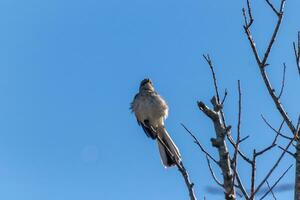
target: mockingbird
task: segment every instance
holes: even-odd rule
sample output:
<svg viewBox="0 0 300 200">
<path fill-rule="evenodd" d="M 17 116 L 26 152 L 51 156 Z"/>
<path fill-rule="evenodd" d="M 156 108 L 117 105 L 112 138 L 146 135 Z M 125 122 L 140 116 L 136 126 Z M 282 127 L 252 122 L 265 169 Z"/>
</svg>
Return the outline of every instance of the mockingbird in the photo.
<svg viewBox="0 0 300 200">
<path fill-rule="evenodd" d="M 138 124 L 142 127 L 147 136 L 157 141 L 160 154 L 162 162 L 165 167 L 170 167 L 175 165 L 181 161 L 181 157 L 178 149 L 172 140 L 170 136 L 164 126 L 164 121 L 167 117 L 168 113 L 168 106 L 162 97 L 156 92 L 150 79 L 145 79 L 141 81 L 139 91 L 135 96 L 130 108 L 134 112 L 137 119 Z"/>
</svg>

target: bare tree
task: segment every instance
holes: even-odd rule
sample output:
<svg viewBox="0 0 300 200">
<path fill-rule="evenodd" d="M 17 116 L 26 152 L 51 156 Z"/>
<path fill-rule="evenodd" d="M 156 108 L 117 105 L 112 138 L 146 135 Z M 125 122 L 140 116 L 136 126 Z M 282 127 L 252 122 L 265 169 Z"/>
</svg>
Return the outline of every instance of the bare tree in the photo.
<svg viewBox="0 0 300 200">
<path fill-rule="evenodd" d="M 227 95 L 227 90 L 222 100 L 221 99 L 219 89 L 213 63 L 209 55 L 203 55 L 204 58 L 211 70 L 215 94 L 211 99 L 212 109 L 202 101 L 197 102 L 199 108 L 213 123 L 216 137 L 211 139 L 212 146 L 216 148 L 219 156 L 218 159 L 214 158 L 203 146 L 197 138 L 187 127 L 183 125 L 187 132 L 193 137 L 194 141 L 205 155 L 207 160 L 209 170 L 216 184 L 221 187 L 225 194 L 225 200 L 233 200 L 237 199 L 237 194 L 241 193 L 245 200 L 253 200 L 265 185 L 269 187 L 264 193 L 260 199 L 264 199 L 269 193 L 276 199 L 273 190 L 290 169 L 292 165 L 287 167 L 271 186 L 268 180 L 274 172 L 286 154 L 291 155 L 296 158 L 296 163 L 295 200 L 300 200 L 300 144 L 299 140 L 300 122 L 300 115 L 297 124 L 294 124 L 290 118 L 280 100 L 284 91 L 286 78 L 286 64 L 283 62 L 283 76 L 279 93 L 277 94 L 270 81 L 265 68 L 270 67 L 268 59 L 280 29 L 284 13 L 285 0 L 280 0 L 280 5 L 277 9 L 269 0 L 265 0 L 266 3 L 273 12 L 277 19 L 274 29 L 266 49 L 261 58 L 251 32 L 251 28 L 254 22 L 254 18 L 252 14 L 252 9 L 250 0 L 246 0 L 246 8 L 242 8 L 242 14 L 244 19 L 244 23 L 243 27 L 251 48 L 258 67 L 260 71 L 260 75 L 274 104 L 276 109 L 280 114 L 282 118 L 282 122 L 278 128 L 274 128 L 263 115 L 262 118 L 266 125 L 276 134 L 272 142 L 266 147 L 259 151 L 254 149 L 251 157 L 246 156 L 239 147 L 249 136 L 242 138 L 240 129 L 241 125 L 242 109 L 242 92 L 240 80 L 238 82 L 238 112 L 236 140 L 232 138 L 231 125 L 227 125 L 224 111 L 223 110 L 225 100 Z M 257 183 L 256 178 L 256 173 L 257 167 L 256 160 L 272 149 L 277 146 L 278 140 L 281 138 L 289 141 L 285 147 L 278 146 L 282 151 L 280 155 L 269 169 L 261 181 Z M 245 162 L 249 164 L 251 168 L 250 183 L 250 191 L 246 190 L 237 168 L 239 156 Z M 293 43 L 296 65 L 300 76 L 299 58 L 300 60 L 300 33 L 298 33 L 298 39 L 297 44 Z M 218 166 L 222 173 L 222 182 L 218 179 L 211 166 L 211 160 Z M 287 126 L 291 133 L 288 137 L 282 133 L 283 126 Z M 294 154 L 289 149 L 296 141 L 296 153 Z M 232 145 L 234 150 L 231 154 L 228 149 L 227 145 Z"/>
<path fill-rule="evenodd" d="M 258 193 L 262 193 L 260 200 L 262 200 L 270 194 L 276 200 L 274 189 L 287 173 L 291 169 L 292 165 L 286 166 L 286 170 L 277 177 L 273 183 L 270 183 L 270 178 L 274 173 L 285 155 L 289 155 L 296 159 L 295 184 L 295 200 L 300 200 L 300 142 L 299 138 L 300 130 L 300 112 L 297 123 L 293 123 L 284 106 L 280 101 L 284 92 L 286 79 L 286 64 L 283 62 L 283 72 L 282 76 L 281 87 L 277 94 L 270 81 L 266 68 L 271 68 L 271 64 L 269 61 L 269 57 L 281 26 L 284 14 L 284 8 L 286 0 L 280 0 L 280 4 L 278 9 L 270 0 L 265 0 L 265 2 L 272 11 L 277 20 L 265 51 L 260 55 L 256 44 L 251 32 L 251 28 L 254 23 L 254 18 L 250 0 L 246 0 L 246 6 L 242 10 L 242 16 L 244 20 L 243 28 L 260 72 L 259 76 L 261 77 L 269 95 L 275 105 L 274 110 L 280 114 L 282 121 L 276 128 L 261 114 L 261 118 L 274 134 L 274 139 L 264 148 L 260 150 L 253 149 L 252 155 L 246 155 L 240 148 L 243 142 L 247 140 L 249 136 L 242 137 L 241 129 L 242 121 L 242 101 L 243 93 L 240 80 L 237 81 L 237 86 L 238 98 L 237 102 L 238 112 L 236 126 L 236 133 L 232 132 L 231 125 L 227 124 L 226 116 L 223 108 L 228 94 L 226 89 L 222 98 L 219 89 L 218 80 L 214 68 L 215 67 L 209 54 L 202 56 L 211 70 L 212 82 L 214 89 L 214 94 L 210 101 L 212 106 L 211 107 L 203 101 L 198 101 L 197 104 L 199 109 L 204 115 L 210 119 L 214 127 L 214 133 L 215 137 L 211 138 L 211 145 L 218 151 L 218 158 L 214 158 L 207 149 L 203 146 L 194 133 L 183 124 L 182 125 L 189 135 L 193 138 L 194 142 L 205 155 L 210 173 L 217 186 L 221 188 L 224 193 L 225 200 L 236 200 L 238 195 L 247 200 L 253 200 L 258 197 Z M 259 167 L 256 161 L 268 152 L 273 151 L 276 146 L 282 150 L 272 165 L 268 166 L 268 170 L 263 176 L 262 180 L 257 181 L 256 174 Z M 193 188 L 194 184 L 190 181 L 189 176 L 182 162 L 176 164 L 184 179 L 189 192 L 190 199 L 195 200 L 196 198 Z M 296 63 L 297 72 L 300 78 L 300 32 L 298 32 L 298 40 L 293 43 L 293 47 Z M 240 162 L 244 162 L 249 165 L 251 170 L 248 177 L 241 177 L 239 173 L 238 166 Z M 221 179 L 217 176 L 211 164 L 216 164 L 222 175 Z M 278 140 L 288 140 L 287 144 L 283 147 L 278 145 Z M 250 190 L 247 190 L 244 183 L 245 178 L 250 182 Z M 283 134 L 282 130 L 286 126 L 290 132 L 290 135 Z M 296 153 L 292 153 L 289 148 L 295 146 L 296 148 Z M 228 145 L 234 148 L 230 153 Z M 157 139 L 168 149 L 160 138 Z M 263 191 L 263 187 L 268 188 Z"/>
<path fill-rule="evenodd" d="M 246 34 L 250 45 L 258 66 L 260 70 L 260 75 L 263 80 L 268 92 L 274 103 L 278 112 L 279 112 L 283 119 L 285 123 L 288 127 L 293 137 L 289 140 L 291 144 L 295 139 L 297 140 L 296 151 L 296 169 L 295 178 L 296 176 L 295 183 L 295 197 L 294 195 L 295 200 L 300 200 L 300 154 L 299 132 L 300 114 L 296 125 L 292 122 L 280 100 L 282 94 L 284 89 L 285 79 L 285 72 L 286 66 L 284 63 L 284 70 L 283 75 L 282 86 L 278 96 L 275 92 L 266 72 L 266 67 L 270 67 L 268 62 L 268 58 L 274 43 L 278 34 L 278 31 L 280 28 L 284 13 L 285 0 L 281 0 L 280 7 L 279 9 L 276 9 L 274 5 L 268 0 L 266 2 L 272 10 L 277 18 L 277 22 L 274 29 L 273 33 L 270 39 L 269 43 L 262 59 L 259 54 L 252 35 L 250 29 L 252 24 L 254 20 L 252 15 L 251 8 L 249 0 L 247 0 L 247 4 L 249 20 L 247 20 L 246 13 L 243 8 L 243 13 L 245 21 L 244 28 Z M 298 32 L 298 44 L 293 43 L 294 51 L 296 60 L 296 64 L 298 69 L 299 75 L 300 75 L 299 61 L 300 37 Z M 286 149 L 283 149 L 283 152 L 289 152 L 287 147 Z"/>
</svg>

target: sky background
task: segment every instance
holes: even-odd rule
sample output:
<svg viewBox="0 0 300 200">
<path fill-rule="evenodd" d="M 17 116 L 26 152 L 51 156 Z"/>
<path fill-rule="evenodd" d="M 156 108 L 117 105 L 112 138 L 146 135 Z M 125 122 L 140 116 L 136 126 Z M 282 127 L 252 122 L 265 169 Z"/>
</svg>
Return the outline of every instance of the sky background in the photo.
<svg viewBox="0 0 300 200">
<path fill-rule="evenodd" d="M 275 126 L 279 126 L 281 119 L 266 91 L 242 27 L 243 20 L 241 11 L 245 1 L 167 0 L 63 0 L 44 1 L 40 0 L 0 0 L 0 7 L 0 165 L 0 199 L 11 200 L 117 200 L 121 199 L 140 200 L 179 200 L 188 199 L 188 194 L 183 180 L 176 168 L 166 169 L 162 167 L 155 142 L 146 137 L 129 110 L 129 105 L 138 90 L 139 82 L 146 77 L 151 78 L 157 90 L 168 102 L 170 110 L 166 126 L 180 150 L 186 167 L 195 186 L 195 190 L 199 199 L 215 200 L 223 199 L 223 195 L 212 194 L 205 188 L 215 185 L 209 173 L 205 157 L 180 125 L 184 124 L 193 131 L 202 143 L 213 155 L 217 156 L 216 150 L 210 146 L 210 138 L 215 135 L 211 121 L 197 108 L 196 101 L 201 100 L 208 104 L 214 93 L 210 71 L 202 57 L 202 53 L 210 53 L 215 65 L 221 92 L 227 88 L 229 92 L 224 109 L 228 125 L 232 125 L 233 136 L 236 137 L 237 111 L 237 79 L 241 80 L 243 96 L 242 136 L 250 135 L 249 139 L 243 143 L 242 150 L 250 156 L 253 148 L 261 149 L 270 143 L 274 135 L 260 117 L 261 113 Z M 282 62 L 287 64 L 287 82 L 282 101 L 292 119 L 296 121 L 299 110 L 299 80 L 293 55 L 292 44 L 300 27 L 300 1 L 287 1 L 285 15 L 278 39 L 270 56 L 270 65 L 267 69 L 274 87 L 279 91 L 282 74 Z M 261 54 L 265 48 L 275 23 L 275 16 L 262 0 L 253 4 L 254 21 L 253 34 Z M 277 148 L 258 161 L 257 177 L 259 181 L 281 151 Z M 273 182 L 294 161 L 287 155 L 269 181 Z M 250 167 L 240 161 L 239 171 L 248 189 Z M 281 183 L 293 184 L 294 180 L 294 166 Z M 292 199 L 293 191 L 277 193 L 278 199 Z M 216 175 L 221 178 L 219 169 L 214 167 Z"/>
</svg>

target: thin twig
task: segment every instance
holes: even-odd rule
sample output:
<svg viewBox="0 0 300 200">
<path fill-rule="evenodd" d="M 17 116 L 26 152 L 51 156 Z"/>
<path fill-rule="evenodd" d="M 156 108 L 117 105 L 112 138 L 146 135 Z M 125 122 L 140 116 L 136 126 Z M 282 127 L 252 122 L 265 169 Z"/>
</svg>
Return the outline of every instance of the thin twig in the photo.
<svg viewBox="0 0 300 200">
<path fill-rule="evenodd" d="M 282 136 L 281 137 L 286 139 L 288 140 L 292 140 L 293 138 L 294 137 L 289 137 L 281 133 L 281 128 L 282 130 L 283 125 L 285 122 L 285 120 L 283 120 L 278 130 L 275 129 L 266 119 L 262 114 L 261 116 L 262 118 L 267 125 L 269 127 L 277 134 L 275 138 L 273 143 L 275 143 L 278 136 Z M 296 136 L 296 140 L 298 140 L 297 138 Z"/>
<path fill-rule="evenodd" d="M 276 168 L 284 156 L 286 152 L 287 148 L 288 150 L 289 148 L 293 142 L 294 140 L 294 139 L 290 141 L 287 145 L 285 149 L 285 151 L 283 151 L 273 166 L 266 175 L 265 177 L 258 186 L 255 190 L 252 196 L 251 197 L 253 198 L 257 192 L 261 189 L 262 186 L 270 176 Z"/>
<path fill-rule="evenodd" d="M 246 140 L 250 137 L 248 134 L 247 136 L 239 140 L 241 141 L 239 142 L 240 144 Z"/>
<path fill-rule="evenodd" d="M 300 114 L 298 117 L 297 127 L 296 125 L 297 129 L 297 131 L 300 127 Z"/>
<path fill-rule="evenodd" d="M 291 131 L 293 135 L 296 133 L 296 129 L 293 124 L 284 108 L 279 100 L 276 96 L 273 89 L 272 88 L 271 83 L 270 83 L 266 73 L 264 69 L 262 71 L 261 69 L 262 76 L 268 89 L 269 93 L 271 96 L 278 110 L 282 116 L 284 118 L 285 122 Z"/>
<path fill-rule="evenodd" d="M 252 13 L 251 9 L 250 0 L 247 0 L 248 16 L 249 14 L 250 22 L 250 27 L 253 21 Z"/>
<path fill-rule="evenodd" d="M 216 183 L 222 188 L 224 188 L 224 186 L 217 178 L 214 172 L 213 171 L 210 161 L 209 157 L 207 156 L 209 155 L 206 155 L 207 163 L 208 163 L 209 171 L 210 171 L 213 178 Z"/>
<path fill-rule="evenodd" d="M 250 158 L 249 158 L 239 149 L 238 148 L 238 152 L 241 157 L 245 161 L 249 164 L 251 164 L 251 162 L 252 162 Z M 235 147 L 236 149 L 236 145 L 235 142 L 231 136 L 230 134 L 227 134 L 228 141 L 230 142 L 234 149 Z"/>
<path fill-rule="evenodd" d="M 278 17 L 279 13 L 275 8 L 273 4 L 269 2 L 271 1 L 267 0 L 266 1 L 269 6 L 270 6 L 274 13 L 275 13 Z"/>
<path fill-rule="evenodd" d="M 265 124 L 266 122 L 268 126 L 277 133 L 273 141 L 269 146 L 262 150 L 256 153 L 256 156 L 259 156 L 270 150 L 277 145 L 276 144 L 276 143 L 279 135 L 284 123 L 284 119 L 283 121 L 280 125 L 279 129 L 277 130 L 271 126 L 263 116 L 262 114 L 261 116 L 265 122 Z"/>
<path fill-rule="evenodd" d="M 260 156 L 266 152 L 272 149 L 272 148 L 276 146 L 277 145 L 272 143 L 271 145 L 262 150 L 258 152 L 257 152 L 255 156 L 257 157 Z"/>
<path fill-rule="evenodd" d="M 209 55 L 210 54 L 204 55 L 203 53 L 203 56 L 209 66 L 210 67 L 213 79 L 214 88 L 215 88 L 216 103 L 214 103 L 218 106 L 214 106 L 219 110 L 217 111 L 220 111 L 222 121 L 225 127 L 226 127 L 226 123 L 224 114 L 222 108 L 223 108 L 223 104 L 220 103 L 220 97 L 217 81 L 216 75 L 215 73 L 213 64 L 211 59 Z M 225 92 L 225 96 L 226 98 L 226 94 Z M 224 100 L 225 102 L 225 99 Z"/>
<path fill-rule="evenodd" d="M 279 94 L 277 98 L 280 99 L 284 89 L 285 83 L 286 68 L 286 64 L 284 62 L 283 64 L 284 67 L 283 72 L 283 76 L 282 80 L 281 89 Z"/>
<path fill-rule="evenodd" d="M 248 21 L 247 16 L 245 8 L 242 8 L 242 14 L 244 18 L 244 23 L 246 27 L 248 23 Z"/>
<path fill-rule="evenodd" d="M 248 28 L 252 25 L 253 21 L 252 12 L 250 2 L 250 0 L 247 0 L 247 9 L 249 17 L 249 21 L 248 22 L 247 17 L 245 9 L 243 7 L 243 14 L 245 22 L 245 26 Z"/>
<path fill-rule="evenodd" d="M 272 186 L 260 199 L 261 200 L 265 198 L 269 193 L 270 192 L 274 189 L 274 188 L 286 174 L 290 169 L 293 165 L 290 165 L 285 171 L 278 179 Z"/>
<path fill-rule="evenodd" d="M 295 42 L 293 42 L 294 53 L 295 55 L 296 63 L 296 67 L 297 65 L 299 76 L 300 74 L 300 32 L 299 30 L 298 35 L 297 48 Z"/>
<path fill-rule="evenodd" d="M 249 200 L 249 196 L 246 189 L 245 188 L 240 178 L 238 171 L 236 171 L 236 179 L 238 183 L 238 186 L 237 186 L 243 194 L 246 200 Z"/>
<path fill-rule="evenodd" d="M 218 90 L 218 88 L 216 76 L 214 70 L 213 64 L 209 54 L 205 55 L 203 54 L 204 59 L 205 59 L 209 66 L 210 67 L 213 78 L 214 85 L 216 97 L 217 97 L 217 101 L 218 103 L 220 102 L 220 98 Z"/>
<path fill-rule="evenodd" d="M 251 166 L 251 185 L 250 189 L 251 193 L 250 199 L 253 199 L 255 190 L 255 184 L 256 168 L 256 151 L 254 148 L 253 153 L 253 154 Z"/>
<path fill-rule="evenodd" d="M 299 113 L 298 120 L 296 128 L 297 129 L 296 134 L 298 137 L 299 139 L 300 131 L 300 115 Z"/>
<path fill-rule="evenodd" d="M 283 15 L 283 11 L 285 2 L 285 0 L 281 0 L 280 10 L 278 13 L 276 10 L 276 12 L 278 19 L 278 20 L 273 33 L 270 41 L 266 51 L 263 58 L 262 63 L 261 63 L 263 67 L 265 66 L 270 52 L 272 47 L 273 47 L 274 42 L 281 24 Z"/>
<path fill-rule="evenodd" d="M 270 191 L 274 200 L 277 200 L 275 194 L 274 195 L 273 191 L 270 186 L 268 181 L 266 181 L 266 183 L 268 187 L 268 188 Z"/>
<path fill-rule="evenodd" d="M 194 183 L 191 182 L 189 178 L 189 175 L 186 170 L 184 166 L 182 161 L 178 162 L 175 158 L 173 154 L 168 147 L 158 135 L 157 138 L 161 145 L 162 144 L 167 151 L 168 153 L 171 157 L 174 162 L 175 160 L 175 163 L 178 169 L 181 173 L 184 179 L 189 192 L 190 199 L 193 200 L 197 200 L 195 195 L 193 187 L 194 187 Z"/>
<path fill-rule="evenodd" d="M 283 147 L 279 146 L 277 147 L 279 148 L 284 151 L 285 151 L 289 154 L 294 158 L 296 158 L 296 157 L 295 153 L 290 152 L 289 150 L 285 150 Z"/>
<path fill-rule="evenodd" d="M 278 110 L 284 119 L 289 128 L 293 134 L 294 136 L 296 132 L 296 130 L 292 122 L 286 112 L 281 103 L 275 94 L 275 91 L 272 86 L 267 75 L 265 68 L 267 60 L 274 43 L 280 27 L 282 20 L 283 16 L 283 12 L 285 1 L 286 0 L 281 0 L 280 9 L 279 8 L 279 13 L 276 25 L 266 50 L 264 54 L 264 56 L 262 60 L 260 58 L 254 40 L 250 31 L 249 26 L 248 27 L 246 23 L 244 26 L 244 29 L 248 39 L 254 55 L 258 65 L 259 66 L 261 75 L 269 93 L 272 98 L 272 99 Z M 249 0 L 247 0 L 248 3 Z"/>
<path fill-rule="evenodd" d="M 278 130 L 278 131 L 275 129 L 270 125 L 274 131 L 278 132 L 277 133 L 274 140 L 273 141 L 269 146 L 258 152 L 254 149 L 251 164 L 251 186 L 250 191 L 251 189 L 251 194 L 250 199 L 253 199 L 255 195 L 264 182 L 268 180 L 266 179 L 264 179 L 255 190 L 255 185 L 256 167 L 256 158 L 262 155 L 276 146 L 276 141 L 278 137 L 279 134 L 278 134 L 281 130 L 283 126 L 284 121 L 283 121 L 280 126 Z M 269 177 L 272 173 L 275 168 L 276 168 L 280 161 L 283 156 L 284 155 L 282 155 L 269 172 L 267 176 Z M 262 116 L 265 122 L 267 122 L 263 116 Z"/>
<path fill-rule="evenodd" d="M 225 89 L 223 100 L 222 99 L 221 105 L 224 105 L 224 103 L 228 94 L 227 89 Z"/>
<path fill-rule="evenodd" d="M 240 141 L 240 137 L 241 133 L 240 132 L 241 122 L 242 104 L 242 95 L 240 83 L 240 80 L 238 80 L 238 112 L 238 117 L 237 132 L 236 147 L 235 145 L 233 160 L 233 179 L 234 181 L 236 176 L 237 170 L 238 152 Z"/>
<path fill-rule="evenodd" d="M 195 135 L 182 123 L 181 122 L 182 127 L 193 137 L 195 144 L 197 144 L 203 153 L 207 156 L 212 160 L 219 166 L 219 162 L 214 158 L 213 159 L 213 155 L 212 157 L 211 154 L 206 151 Z"/>
</svg>

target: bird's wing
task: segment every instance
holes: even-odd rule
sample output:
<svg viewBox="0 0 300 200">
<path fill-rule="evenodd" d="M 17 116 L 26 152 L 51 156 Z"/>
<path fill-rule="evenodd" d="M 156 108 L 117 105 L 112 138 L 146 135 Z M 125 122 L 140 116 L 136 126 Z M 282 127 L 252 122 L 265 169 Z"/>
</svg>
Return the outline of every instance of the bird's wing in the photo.
<svg viewBox="0 0 300 200">
<path fill-rule="evenodd" d="M 147 136 L 153 139 L 156 139 L 157 134 L 155 129 L 150 125 L 148 120 L 146 120 L 143 122 L 141 122 L 137 120 L 139 125 L 142 126 L 143 129 Z"/>
</svg>

